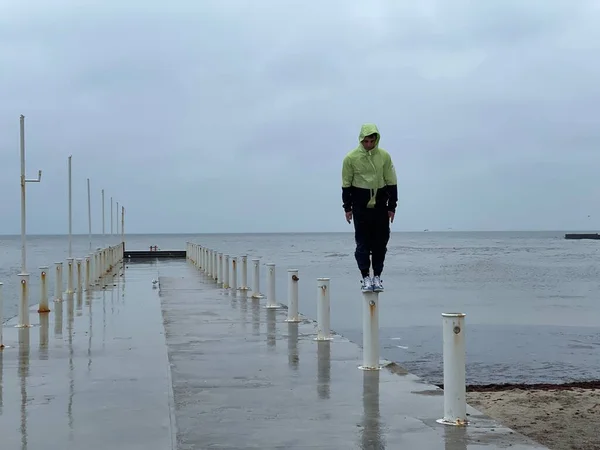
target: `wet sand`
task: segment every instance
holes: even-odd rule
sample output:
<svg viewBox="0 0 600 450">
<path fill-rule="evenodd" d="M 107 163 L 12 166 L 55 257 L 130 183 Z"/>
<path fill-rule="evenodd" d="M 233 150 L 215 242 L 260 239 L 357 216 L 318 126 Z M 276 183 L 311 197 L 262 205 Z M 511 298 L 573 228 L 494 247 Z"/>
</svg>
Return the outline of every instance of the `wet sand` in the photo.
<svg viewBox="0 0 600 450">
<path fill-rule="evenodd" d="M 531 438 L 553 450 L 600 450 L 600 433 L 597 429 L 600 425 L 600 382 L 576 383 L 561 385 L 533 385 L 527 386 L 493 385 L 469 387 L 466 400 L 472 406 L 509 427 Z"/>
</svg>

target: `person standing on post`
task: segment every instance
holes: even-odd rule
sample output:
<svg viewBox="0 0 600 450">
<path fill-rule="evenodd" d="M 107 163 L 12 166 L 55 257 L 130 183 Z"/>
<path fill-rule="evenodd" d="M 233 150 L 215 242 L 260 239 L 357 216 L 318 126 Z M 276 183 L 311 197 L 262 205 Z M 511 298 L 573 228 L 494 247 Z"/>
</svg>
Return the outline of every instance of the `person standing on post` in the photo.
<svg viewBox="0 0 600 450">
<path fill-rule="evenodd" d="M 349 224 L 354 219 L 355 239 L 356 245 L 355 258 L 362 277 L 362 290 L 379 292 L 383 291 L 381 276 L 390 235 L 390 224 L 394 219 L 397 202 L 397 179 L 395 169 L 390 154 L 379 146 L 381 136 L 376 124 L 364 124 L 361 128 L 358 147 L 348 153 L 343 160 L 342 169 L 342 201 L 346 219 Z M 371 262 L 373 270 L 373 279 L 370 275 Z"/>
</svg>

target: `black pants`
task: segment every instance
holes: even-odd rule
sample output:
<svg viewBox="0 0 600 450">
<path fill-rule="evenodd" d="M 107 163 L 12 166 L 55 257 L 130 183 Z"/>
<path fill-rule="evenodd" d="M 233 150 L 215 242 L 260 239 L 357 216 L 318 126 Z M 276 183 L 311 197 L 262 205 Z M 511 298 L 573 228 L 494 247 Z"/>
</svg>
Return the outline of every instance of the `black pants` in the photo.
<svg viewBox="0 0 600 450">
<path fill-rule="evenodd" d="M 366 208 L 354 212 L 353 217 L 355 232 L 355 239 L 356 245 L 355 256 L 358 267 L 361 272 L 369 271 L 372 261 L 373 273 L 374 276 L 380 276 L 383 270 L 385 257 L 387 250 L 387 245 L 390 235 L 390 223 L 387 209 L 381 208 Z"/>
</svg>

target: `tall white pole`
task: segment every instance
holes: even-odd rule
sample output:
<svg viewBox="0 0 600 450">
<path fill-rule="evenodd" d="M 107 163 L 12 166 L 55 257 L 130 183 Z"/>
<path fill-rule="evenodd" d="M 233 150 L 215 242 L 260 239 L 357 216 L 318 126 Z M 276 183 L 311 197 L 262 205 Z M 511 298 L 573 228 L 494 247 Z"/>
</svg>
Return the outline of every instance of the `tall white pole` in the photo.
<svg viewBox="0 0 600 450">
<path fill-rule="evenodd" d="M 25 166 L 25 147 L 24 124 L 24 116 L 20 115 L 20 155 L 21 173 L 20 177 L 21 189 L 21 273 L 26 273 L 26 189 Z"/>
<path fill-rule="evenodd" d="M 117 237 L 119 234 L 119 204 L 120 203 L 116 202 L 116 231 Z"/>
<path fill-rule="evenodd" d="M 113 223 L 114 219 L 113 206 L 113 197 L 110 197 L 110 227 L 111 241 L 112 243 L 113 231 Z"/>
<path fill-rule="evenodd" d="M 29 302 L 29 275 L 26 268 L 26 189 L 25 187 L 27 182 L 40 182 L 42 173 L 39 169 L 37 179 L 25 179 L 25 137 L 24 116 L 20 115 L 20 150 L 21 174 L 20 178 L 21 192 L 21 239 L 22 243 L 21 254 L 21 271 L 19 275 L 21 285 L 19 311 L 19 320 L 18 327 L 30 327 L 28 308 Z"/>
<path fill-rule="evenodd" d="M 124 225 L 125 209 L 126 208 L 122 207 L 122 211 L 121 226 L 121 242 L 124 243 L 125 241 L 124 235 L 125 237 L 124 230 Z"/>
<path fill-rule="evenodd" d="M 104 189 L 101 190 L 102 204 L 102 244 L 104 248 L 106 246 L 105 237 L 105 208 L 104 193 Z"/>
<path fill-rule="evenodd" d="M 90 180 L 88 177 L 87 181 L 87 185 L 88 205 L 88 227 L 89 243 L 89 247 L 90 253 L 92 250 L 92 226 L 91 205 L 91 199 L 90 184 Z"/>
<path fill-rule="evenodd" d="M 68 223 L 68 257 L 71 258 L 72 256 L 72 154 L 68 158 Z"/>
</svg>

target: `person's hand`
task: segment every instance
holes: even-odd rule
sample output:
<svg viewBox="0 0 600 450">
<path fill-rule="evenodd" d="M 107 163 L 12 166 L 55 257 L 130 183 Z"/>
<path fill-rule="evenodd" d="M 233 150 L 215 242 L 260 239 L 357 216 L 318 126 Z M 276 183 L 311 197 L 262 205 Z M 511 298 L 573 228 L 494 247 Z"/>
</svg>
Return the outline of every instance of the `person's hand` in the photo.
<svg viewBox="0 0 600 450">
<path fill-rule="evenodd" d="M 392 223 L 393 223 L 395 215 L 395 212 L 389 211 L 388 212 L 388 216 L 391 222 Z"/>
<path fill-rule="evenodd" d="M 352 211 L 347 211 L 349 212 L 345 212 L 345 217 L 347 222 L 350 223 L 352 219 Z"/>
</svg>

